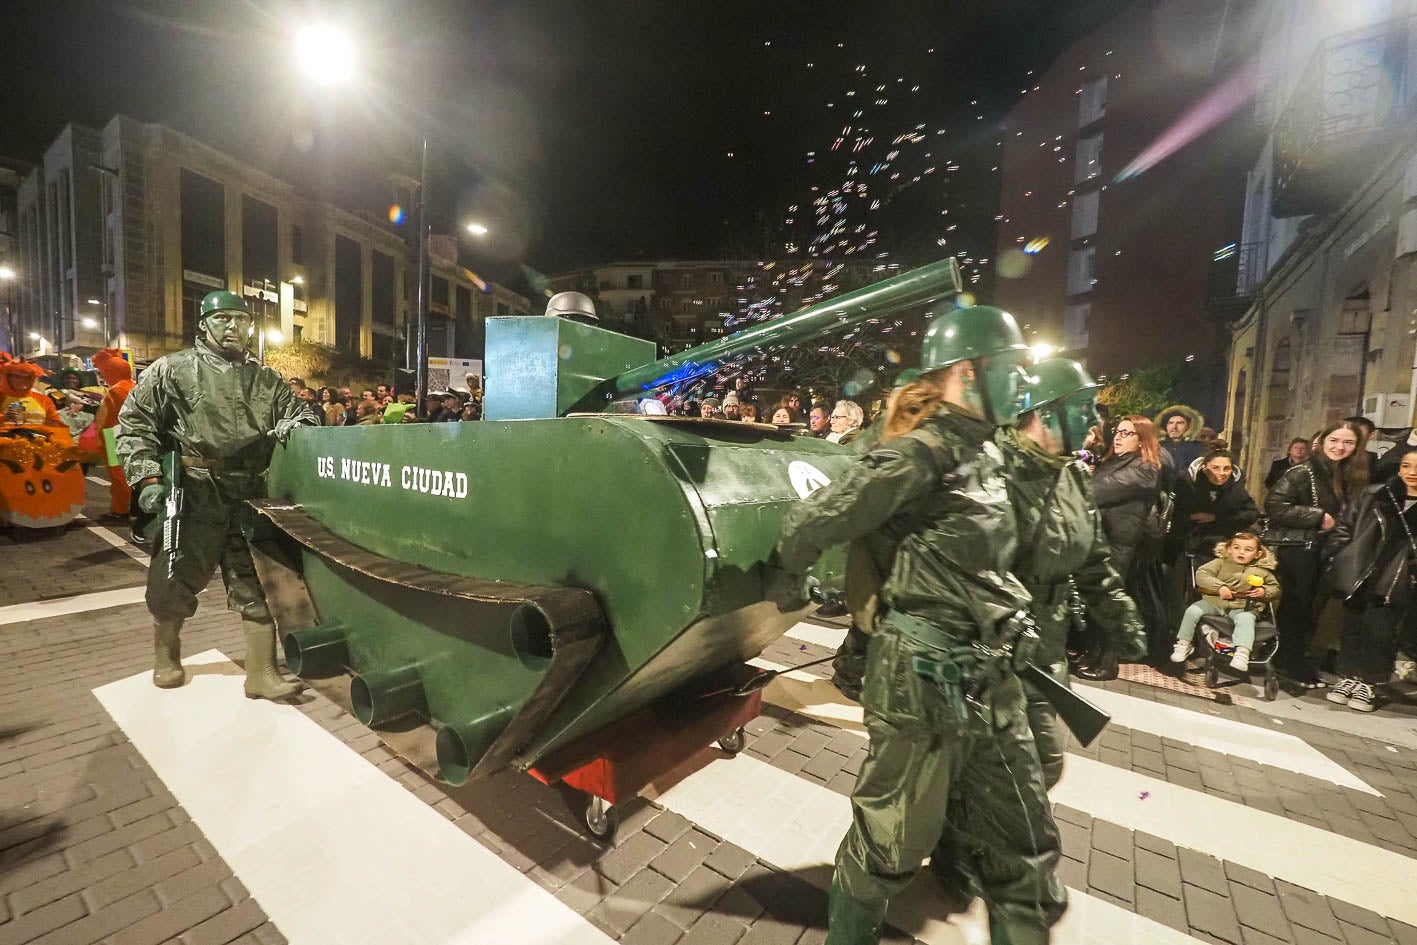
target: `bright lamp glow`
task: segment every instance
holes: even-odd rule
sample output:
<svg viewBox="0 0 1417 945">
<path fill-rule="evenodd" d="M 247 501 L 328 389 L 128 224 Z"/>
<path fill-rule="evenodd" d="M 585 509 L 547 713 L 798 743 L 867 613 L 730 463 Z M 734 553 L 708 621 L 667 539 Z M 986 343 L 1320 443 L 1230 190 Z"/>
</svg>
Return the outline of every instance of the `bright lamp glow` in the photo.
<svg viewBox="0 0 1417 945">
<path fill-rule="evenodd" d="M 0 280 L 10 281 L 17 278 L 17 272 L 11 267 L 6 265 L 4 266 L 0 266 Z"/>
<path fill-rule="evenodd" d="M 86 328 L 91 329 L 98 327 L 98 321 L 91 317 L 83 317 L 81 320 L 81 325 Z"/>
<path fill-rule="evenodd" d="M 93 298 L 88 298 L 87 303 L 93 305 L 100 305 L 103 303 L 99 299 Z"/>
<path fill-rule="evenodd" d="M 489 232 L 487 226 L 474 222 L 466 225 L 467 231 L 473 235 L 478 236 L 484 236 Z"/>
<path fill-rule="evenodd" d="M 278 329 L 273 329 L 266 331 L 265 336 L 268 343 L 277 344 L 281 343 L 283 340 L 283 335 Z"/>
<path fill-rule="evenodd" d="M 29 332 L 28 335 L 31 339 L 38 340 L 42 340 L 41 335 L 36 332 Z"/>
<path fill-rule="evenodd" d="M 348 81 L 354 74 L 354 46 L 349 36 L 335 27 L 326 24 L 305 27 L 296 36 L 296 53 L 300 66 L 304 72 L 320 84 L 333 85 Z"/>
<path fill-rule="evenodd" d="M 1033 359 L 1036 362 L 1048 359 L 1056 353 L 1054 346 L 1044 343 L 1033 345 L 1031 351 Z"/>
<path fill-rule="evenodd" d="M 290 281 L 292 285 L 304 285 L 304 280 L 302 276 L 297 274 L 292 277 Z"/>
</svg>

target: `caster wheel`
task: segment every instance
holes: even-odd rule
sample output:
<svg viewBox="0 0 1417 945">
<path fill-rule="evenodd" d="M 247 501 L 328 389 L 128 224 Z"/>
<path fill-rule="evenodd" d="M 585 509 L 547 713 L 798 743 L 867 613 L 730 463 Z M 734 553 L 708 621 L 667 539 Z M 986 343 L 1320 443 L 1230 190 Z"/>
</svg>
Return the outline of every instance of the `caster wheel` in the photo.
<svg viewBox="0 0 1417 945">
<path fill-rule="evenodd" d="M 735 755 L 742 751 L 746 742 L 746 732 L 741 726 L 733 732 L 718 739 L 717 744 L 719 748 L 729 755 Z"/>
<path fill-rule="evenodd" d="M 1205 671 L 1204 679 L 1206 687 L 1213 689 L 1218 686 L 1219 678 L 1219 667 L 1213 657 L 1207 661 Z"/>
<path fill-rule="evenodd" d="M 1266 674 L 1263 690 L 1264 700 L 1274 702 L 1279 692 L 1279 678 L 1275 673 L 1271 672 Z"/>
<path fill-rule="evenodd" d="M 591 796 L 588 801 L 584 816 L 584 822 L 591 835 L 600 840 L 609 842 L 613 837 L 618 823 L 618 817 L 614 808 L 599 797 Z"/>
</svg>

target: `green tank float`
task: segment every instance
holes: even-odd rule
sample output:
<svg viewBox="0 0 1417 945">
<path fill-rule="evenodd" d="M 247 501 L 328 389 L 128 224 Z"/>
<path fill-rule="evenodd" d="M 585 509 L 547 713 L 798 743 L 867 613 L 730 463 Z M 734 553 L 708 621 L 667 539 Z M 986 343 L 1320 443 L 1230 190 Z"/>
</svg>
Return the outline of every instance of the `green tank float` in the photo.
<svg viewBox="0 0 1417 945">
<path fill-rule="evenodd" d="M 727 751 L 742 748 L 742 724 L 758 706 L 736 692 L 754 672 L 742 666 L 799 619 L 764 601 L 765 567 L 786 508 L 853 461 L 852 449 L 768 425 L 637 414 L 634 403 L 649 392 L 709 374 L 727 358 L 816 341 L 863 321 L 953 298 L 961 289 L 958 266 L 949 258 L 658 361 L 653 343 L 556 315 L 488 318 L 484 422 L 301 429 L 275 457 L 253 547 L 291 672 L 316 682 L 349 674 L 347 706 L 405 758 L 452 785 L 511 766 L 550 781 L 563 779 L 609 801 L 627 791 L 566 775 L 614 752 L 627 725 L 635 729 L 634 742 L 650 746 L 649 729 L 720 724 L 693 751 L 717 738 Z M 728 698 L 728 707 L 708 712 L 712 698 L 676 715 L 672 710 L 706 694 Z M 614 827 L 593 800 L 587 821 L 598 834 Z M 641 752 L 630 789 L 656 775 Z M 655 764 L 673 760 L 676 751 L 661 743 Z M 823 580 L 839 577 L 840 560 L 826 567 Z"/>
</svg>

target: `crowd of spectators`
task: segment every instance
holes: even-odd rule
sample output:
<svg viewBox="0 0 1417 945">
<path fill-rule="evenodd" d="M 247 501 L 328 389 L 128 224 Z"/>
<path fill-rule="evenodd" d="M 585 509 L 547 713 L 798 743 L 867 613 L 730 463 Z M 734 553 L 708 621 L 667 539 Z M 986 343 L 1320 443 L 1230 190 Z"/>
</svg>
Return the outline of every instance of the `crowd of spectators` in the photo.
<svg viewBox="0 0 1417 945">
<path fill-rule="evenodd" d="M 287 382 L 297 398 L 309 403 L 326 426 L 350 426 L 392 423 L 475 421 L 482 419 L 482 397 L 480 379 L 477 375 L 467 375 L 468 393 L 452 390 L 431 392 L 425 401 L 423 414 L 419 416 L 413 394 L 398 394 L 390 385 L 381 384 L 359 390 L 357 397 L 350 387 L 309 387 L 303 378 L 291 377 Z"/>
<path fill-rule="evenodd" d="M 1150 662 L 1159 667 L 1182 662 L 1193 652 L 1187 631 L 1195 627 L 1195 614 L 1212 609 L 1211 598 L 1233 601 L 1238 591 L 1201 575 L 1225 568 L 1212 562 L 1219 553 L 1272 562 L 1278 587 L 1245 606 L 1276 623 L 1278 642 L 1273 665 L 1294 691 L 1328 687 L 1328 701 L 1369 712 L 1379 703 L 1379 688 L 1396 678 L 1413 678 L 1415 665 L 1407 654 L 1417 652 L 1417 612 L 1413 584 L 1417 577 L 1417 432 L 1402 431 L 1397 444 L 1380 457 L 1368 446 L 1376 430 L 1366 417 L 1350 417 L 1308 437 L 1296 437 L 1264 477 L 1262 504 L 1243 478 L 1229 446 L 1190 409 L 1178 405 L 1151 419 L 1133 415 L 1113 421 L 1105 412 L 1089 439 L 1095 496 L 1116 567 L 1147 625 Z M 1075 666 L 1081 676 L 1109 679 L 1117 667 L 1083 636 Z M 1236 654 L 1231 666 L 1248 668 L 1248 645 Z M 1256 564 L 1248 568 L 1257 576 L 1268 571 Z M 1243 643 L 1253 640 L 1246 624 Z M 1237 604 L 1221 604 L 1233 614 Z"/>
</svg>

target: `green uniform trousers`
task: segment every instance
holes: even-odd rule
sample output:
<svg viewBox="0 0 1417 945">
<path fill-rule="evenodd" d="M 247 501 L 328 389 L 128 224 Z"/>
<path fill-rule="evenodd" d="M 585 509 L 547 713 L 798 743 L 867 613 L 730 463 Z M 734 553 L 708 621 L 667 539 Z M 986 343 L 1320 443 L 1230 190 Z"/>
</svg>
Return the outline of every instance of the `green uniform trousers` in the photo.
<svg viewBox="0 0 1417 945">
<path fill-rule="evenodd" d="M 885 911 L 887 900 L 911 882 L 942 836 L 948 815 L 969 850 L 989 907 L 991 931 L 995 945 L 1044 945 L 1066 906 L 1066 891 L 1055 872 L 1061 850 L 1018 680 L 1009 675 L 994 694 L 991 718 L 976 710 L 962 720 L 935 684 L 918 676 L 910 665 L 913 654 L 939 655 L 886 623 L 872 637 L 862 701 L 871 745 L 852 794 L 853 822 L 837 853 L 827 945 L 874 945 L 875 939 L 860 933 Z"/>
<path fill-rule="evenodd" d="M 1030 686 L 1025 685 L 1028 722 L 1033 735 L 1043 774 L 1045 789 L 1050 789 L 1057 784 L 1063 772 L 1065 749 L 1065 733 L 1053 706 Z M 1066 663 L 1040 667 L 1061 684 L 1070 687 Z"/>
<path fill-rule="evenodd" d="M 227 594 L 228 607 L 246 619 L 269 624 L 273 622 L 254 567 L 248 540 L 254 513 L 245 501 L 265 495 L 264 478 L 259 475 L 230 473 L 213 475 L 203 470 L 184 470 L 184 507 L 181 514 L 176 561 L 171 579 L 168 575 L 170 550 L 162 545 L 162 535 L 159 531 L 147 581 L 146 600 L 151 615 L 160 620 L 182 621 L 192 616 L 198 607 L 197 594 L 205 588 L 219 565 Z"/>
</svg>

